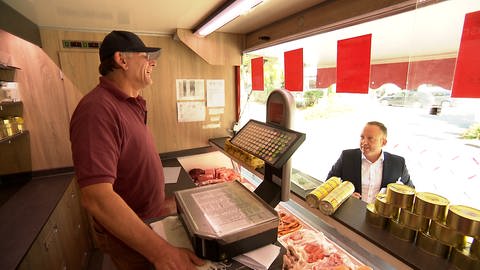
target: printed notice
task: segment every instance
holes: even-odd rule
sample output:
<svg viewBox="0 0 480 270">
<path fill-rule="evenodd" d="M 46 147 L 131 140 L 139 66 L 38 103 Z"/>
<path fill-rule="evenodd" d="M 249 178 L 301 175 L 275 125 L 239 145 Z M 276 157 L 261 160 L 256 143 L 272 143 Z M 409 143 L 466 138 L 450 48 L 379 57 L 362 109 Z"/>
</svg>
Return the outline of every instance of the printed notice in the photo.
<svg viewBox="0 0 480 270">
<path fill-rule="evenodd" d="M 256 224 L 263 221 L 268 218 L 270 213 L 263 208 L 259 202 L 249 196 L 242 196 L 234 190 L 223 188 L 218 188 L 192 194 L 192 198 L 193 198 L 216 233 L 221 235 L 233 232 Z"/>
<path fill-rule="evenodd" d="M 204 80 L 195 80 L 181 79 L 177 79 L 176 82 L 176 89 L 177 99 L 178 101 L 197 100 L 205 100 Z"/>
<path fill-rule="evenodd" d="M 223 80 L 207 80 L 207 107 L 224 107 L 225 105 L 225 81 Z"/>
<path fill-rule="evenodd" d="M 178 122 L 192 122 L 205 121 L 205 117 L 206 111 L 205 102 L 201 101 L 203 102 L 177 102 L 177 106 Z"/>
<path fill-rule="evenodd" d="M 208 111 L 209 111 L 209 115 L 219 115 L 224 113 L 224 108 L 209 108 Z"/>
</svg>

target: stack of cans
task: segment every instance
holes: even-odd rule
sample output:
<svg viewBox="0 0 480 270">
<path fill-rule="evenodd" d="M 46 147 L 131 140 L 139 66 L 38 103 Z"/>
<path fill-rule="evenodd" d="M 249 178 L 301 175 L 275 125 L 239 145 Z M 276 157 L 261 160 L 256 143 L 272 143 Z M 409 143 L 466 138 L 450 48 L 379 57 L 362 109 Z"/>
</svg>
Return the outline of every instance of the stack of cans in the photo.
<svg viewBox="0 0 480 270">
<path fill-rule="evenodd" d="M 377 194 L 375 203 L 367 205 L 366 221 L 373 226 L 386 229 L 398 239 L 414 243 L 422 250 L 432 255 L 447 259 L 459 269 L 480 269 L 480 210 L 471 207 L 459 205 L 450 205 L 449 200 L 441 196 L 427 192 L 417 192 L 412 188 L 398 183 L 388 184 L 386 194 Z"/>
</svg>

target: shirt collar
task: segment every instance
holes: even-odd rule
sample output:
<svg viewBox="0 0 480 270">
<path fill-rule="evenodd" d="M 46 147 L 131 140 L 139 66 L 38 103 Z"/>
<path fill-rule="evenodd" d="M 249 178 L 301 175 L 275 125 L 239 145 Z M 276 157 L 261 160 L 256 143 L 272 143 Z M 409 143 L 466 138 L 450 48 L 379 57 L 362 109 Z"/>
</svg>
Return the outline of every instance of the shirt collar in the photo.
<svg viewBox="0 0 480 270">
<path fill-rule="evenodd" d="M 383 162 L 384 160 L 384 153 L 382 149 L 380 157 L 374 162 L 369 161 L 362 152 L 361 159 L 369 162 L 370 163 L 374 163 L 379 161 Z"/>
<path fill-rule="evenodd" d="M 139 95 L 135 98 L 128 95 L 122 91 L 117 87 L 108 79 L 106 77 L 102 76 L 101 78 L 100 76 L 100 86 L 105 89 L 117 98 L 117 99 L 122 100 L 135 100 L 143 107 L 145 107 L 146 103 L 146 101 Z"/>
</svg>

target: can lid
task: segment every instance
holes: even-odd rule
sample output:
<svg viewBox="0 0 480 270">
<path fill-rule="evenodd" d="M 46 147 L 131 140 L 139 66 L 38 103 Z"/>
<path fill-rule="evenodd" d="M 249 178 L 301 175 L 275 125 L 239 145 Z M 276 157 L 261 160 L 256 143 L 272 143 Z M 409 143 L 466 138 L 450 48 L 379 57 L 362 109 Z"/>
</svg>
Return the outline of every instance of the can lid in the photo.
<svg viewBox="0 0 480 270">
<path fill-rule="evenodd" d="M 433 193 L 427 192 L 417 192 L 416 194 L 416 198 L 425 202 L 437 205 L 447 205 L 450 203 L 449 200 L 439 195 Z"/>
<path fill-rule="evenodd" d="M 367 207 L 367 211 L 371 212 L 376 214 L 376 212 L 374 204 L 370 203 L 371 204 L 367 204 L 366 209 Z"/>
<path fill-rule="evenodd" d="M 376 196 L 376 200 L 385 204 L 387 203 L 387 198 L 386 193 L 378 193 Z"/>
<path fill-rule="evenodd" d="M 411 195 L 415 194 L 415 189 L 409 186 L 397 183 L 391 183 L 387 185 L 387 189 L 388 189 L 396 193 L 404 194 L 407 195 Z"/>
<path fill-rule="evenodd" d="M 449 211 L 461 217 L 469 219 L 475 221 L 480 221 L 480 210 L 468 206 L 460 205 L 453 205 L 449 207 Z"/>
</svg>

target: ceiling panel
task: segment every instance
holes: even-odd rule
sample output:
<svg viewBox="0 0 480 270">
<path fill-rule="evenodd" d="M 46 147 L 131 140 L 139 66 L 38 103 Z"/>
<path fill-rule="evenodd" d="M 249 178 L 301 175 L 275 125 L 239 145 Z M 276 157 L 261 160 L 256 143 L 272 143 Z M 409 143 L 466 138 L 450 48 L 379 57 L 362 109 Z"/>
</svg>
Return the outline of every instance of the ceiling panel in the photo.
<svg viewBox="0 0 480 270">
<path fill-rule="evenodd" d="M 226 1 L 222 0 L 139 0 L 135 1 L 127 0 L 12 0 L 2 0 L 7 4 L 41 27 L 61 28 L 70 30 L 107 31 L 114 29 L 130 30 L 139 33 L 164 34 L 173 34 L 176 28 L 192 29 L 195 27 Z M 266 0 L 250 12 L 225 25 L 220 31 L 224 32 L 246 34 L 280 19 L 310 7 L 325 0 Z"/>
</svg>

